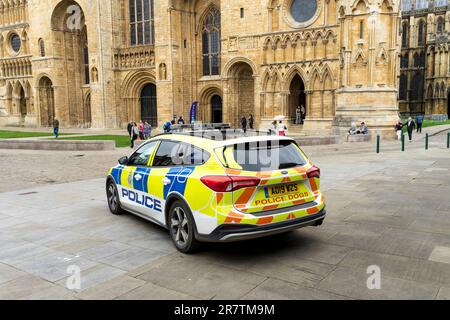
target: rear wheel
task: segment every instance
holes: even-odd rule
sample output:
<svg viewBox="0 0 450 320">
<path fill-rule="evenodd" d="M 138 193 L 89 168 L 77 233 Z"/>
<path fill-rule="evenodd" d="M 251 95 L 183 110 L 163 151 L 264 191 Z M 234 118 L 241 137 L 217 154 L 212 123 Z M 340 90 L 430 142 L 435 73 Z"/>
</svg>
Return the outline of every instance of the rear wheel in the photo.
<svg viewBox="0 0 450 320">
<path fill-rule="evenodd" d="M 188 207 L 181 201 L 177 200 L 172 205 L 169 212 L 169 228 L 173 243 L 178 250 L 183 253 L 192 253 L 196 251 L 199 247 L 199 242 L 195 238 L 195 222 L 191 213 Z"/>
<path fill-rule="evenodd" d="M 111 212 L 112 213 L 116 215 L 124 214 L 124 210 L 121 208 L 120 203 L 119 196 L 116 185 L 113 181 L 109 180 L 107 184 L 106 190 L 107 196 L 108 205 Z"/>
</svg>

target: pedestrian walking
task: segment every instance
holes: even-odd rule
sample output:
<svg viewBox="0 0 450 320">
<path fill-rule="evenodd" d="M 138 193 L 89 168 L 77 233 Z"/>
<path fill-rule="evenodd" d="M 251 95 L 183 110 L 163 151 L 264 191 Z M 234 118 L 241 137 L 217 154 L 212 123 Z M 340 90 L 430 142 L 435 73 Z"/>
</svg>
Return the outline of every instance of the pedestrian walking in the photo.
<svg viewBox="0 0 450 320">
<path fill-rule="evenodd" d="M 138 127 L 139 131 L 139 136 L 140 140 L 144 140 L 145 136 L 145 126 L 143 120 L 141 120 Z"/>
<path fill-rule="evenodd" d="M 59 122 L 56 117 L 55 119 L 54 117 L 53 126 L 53 130 L 54 132 L 55 138 L 56 140 L 59 136 Z"/>
<path fill-rule="evenodd" d="M 144 139 L 146 140 L 150 138 L 151 136 L 151 131 L 152 129 L 150 124 L 146 121 L 144 124 Z"/>
<path fill-rule="evenodd" d="M 412 138 L 413 130 L 414 130 L 416 126 L 414 121 L 413 121 L 412 117 L 409 117 L 407 123 L 405 124 L 407 127 L 408 136 L 410 144 L 412 142 Z"/>
<path fill-rule="evenodd" d="M 277 127 L 277 121 L 275 120 L 273 121 L 272 121 L 268 130 L 269 135 L 276 135 L 278 134 Z"/>
<path fill-rule="evenodd" d="M 133 122 L 133 125 L 132 125 L 130 137 L 131 141 L 131 148 L 134 148 L 134 143 L 137 139 L 139 134 L 138 124 L 137 126 L 136 122 Z"/>
<path fill-rule="evenodd" d="M 419 114 L 417 117 L 416 115 L 417 130 L 416 132 L 418 133 L 422 133 L 422 128 L 424 120 L 424 116 L 423 114 Z"/>
<path fill-rule="evenodd" d="M 403 127 L 403 125 L 400 120 L 399 120 L 395 126 L 396 133 L 397 135 L 397 139 L 400 140 L 401 140 L 402 133 Z"/>
<path fill-rule="evenodd" d="M 250 114 L 248 122 L 249 123 L 249 127 L 252 131 L 254 127 L 254 118 L 252 114 Z"/>
<path fill-rule="evenodd" d="M 133 122 L 134 121 L 130 120 L 127 126 L 128 135 L 130 136 L 131 135 L 131 131 L 133 126 Z"/>
<path fill-rule="evenodd" d="M 287 126 L 280 120 L 277 127 L 278 131 L 278 135 L 281 136 L 286 136 Z"/>
<path fill-rule="evenodd" d="M 247 128 L 247 120 L 244 114 L 241 119 L 241 127 L 245 135 Z"/>
</svg>

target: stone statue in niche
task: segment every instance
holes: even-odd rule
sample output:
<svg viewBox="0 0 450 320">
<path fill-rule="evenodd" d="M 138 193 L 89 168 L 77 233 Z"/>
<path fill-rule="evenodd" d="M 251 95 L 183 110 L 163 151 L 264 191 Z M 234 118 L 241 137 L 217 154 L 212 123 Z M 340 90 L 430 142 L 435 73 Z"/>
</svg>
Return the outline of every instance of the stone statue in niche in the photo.
<svg viewBox="0 0 450 320">
<path fill-rule="evenodd" d="M 93 83 L 97 83 L 98 81 L 98 71 L 96 67 L 93 67 L 91 72 L 92 74 L 92 81 Z"/>
<path fill-rule="evenodd" d="M 166 65 L 165 63 L 161 63 L 159 67 L 159 79 L 162 80 L 167 80 L 167 70 Z"/>
</svg>

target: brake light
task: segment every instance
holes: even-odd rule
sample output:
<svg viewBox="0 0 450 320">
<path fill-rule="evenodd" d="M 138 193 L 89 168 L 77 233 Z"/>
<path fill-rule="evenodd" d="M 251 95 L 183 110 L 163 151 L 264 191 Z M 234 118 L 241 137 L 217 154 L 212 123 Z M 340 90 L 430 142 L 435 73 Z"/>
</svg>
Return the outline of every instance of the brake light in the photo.
<svg viewBox="0 0 450 320">
<path fill-rule="evenodd" d="M 320 169 L 318 167 L 314 166 L 310 168 L 307 172 L 307 177 L 310 178 L 318 178 L 319 180 L 320 176 Z"/>
<path fill-rule="evenodd" d="M 261 179 L 253 177 L 229 176 L 205 176 L 200 179 L 203 184 L 214 191 L 219 192 L 231 192 L 243 188 L 249 187 L 253 187 L 259 185 Z"/>
</svg>

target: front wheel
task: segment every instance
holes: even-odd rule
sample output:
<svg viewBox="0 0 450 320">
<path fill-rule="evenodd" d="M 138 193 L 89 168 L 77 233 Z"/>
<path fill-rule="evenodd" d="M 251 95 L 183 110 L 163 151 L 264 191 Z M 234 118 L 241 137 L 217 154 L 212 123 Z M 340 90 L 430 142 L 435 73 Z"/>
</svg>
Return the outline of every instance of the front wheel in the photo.
<svg viewBox="0 0 450 320">
<path fill-rule="evenodd" d="M 115 183 L 110 180 L 107 183 L 106 191 L 108 204 L 110 210 L 112 214 L 117 215 L 123 214 L 124 212 L 120 205 L 120 203 L 118 191 L 116 186 Z"/>
<path fill-rule="evenodd" d="M 199 246 L 199 242 L 195 238 L 195 223 L 192 215 L 188 207 L 181 201 L 177 200 L 172 205 L 169 212 L 169 228 L 173 243 L 178 250 L 183 253 L 192 253 L 196 251 Z"/>
</svg>

